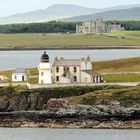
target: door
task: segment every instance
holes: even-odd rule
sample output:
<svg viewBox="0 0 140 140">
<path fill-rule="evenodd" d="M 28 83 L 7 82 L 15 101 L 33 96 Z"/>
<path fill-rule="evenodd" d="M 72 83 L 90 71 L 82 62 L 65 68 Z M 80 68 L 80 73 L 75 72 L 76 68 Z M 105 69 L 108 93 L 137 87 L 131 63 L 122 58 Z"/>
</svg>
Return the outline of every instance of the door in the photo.
<svg viewBox="0 0 140 140">
<path fill-rule="evenodd" d="M 23 75 L 22 77 L 22 81 L 26 80 L 25 79 Z"/>
</svg>

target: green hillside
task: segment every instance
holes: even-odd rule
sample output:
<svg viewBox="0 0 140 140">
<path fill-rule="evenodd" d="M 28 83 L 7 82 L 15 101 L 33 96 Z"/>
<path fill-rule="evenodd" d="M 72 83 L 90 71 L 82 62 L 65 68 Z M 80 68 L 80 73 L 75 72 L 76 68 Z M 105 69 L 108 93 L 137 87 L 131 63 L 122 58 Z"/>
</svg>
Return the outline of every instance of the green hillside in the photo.
<svg viewBox="0 0 140 140">
<path fill-rule="evenodd" d="M 121 106 L 130 107 L 139 106 L 140 104 L 139 99 L 140 101 L 140 86 L 136 87 L 130 88 L 119 89 L 121 88 L 115 89 L 103 90 L 92 92 L 82 95 L 75 97 L 77 96 L 67 98 L 67 100 L 71 103 L 75 104 L 92 105 L 92 106 L 99 105 L 111 105 L 111 103 L 114 104 L 112 103 L 117 103 L 121 105 Z"/>
<path fill-rule="evenodd" d="M 93 67 L 94 67 L 96 71 L 103 72 L 135 72 L 139 71 L 140 73 L 140 57 L 135 57 L 137 58 L 128 58 L 116 60 L 104 61 L 99 62 L 95 62 L 93 63 Z"/>
</svg>

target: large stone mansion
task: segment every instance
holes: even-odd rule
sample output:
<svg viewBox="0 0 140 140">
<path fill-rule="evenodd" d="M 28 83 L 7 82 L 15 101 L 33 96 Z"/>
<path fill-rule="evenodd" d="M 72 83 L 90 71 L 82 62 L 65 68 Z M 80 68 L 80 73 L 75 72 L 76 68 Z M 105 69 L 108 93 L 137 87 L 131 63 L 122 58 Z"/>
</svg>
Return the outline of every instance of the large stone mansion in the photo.
<svg viewBox="0 0 140 140">
<path fill-rule="evenodd" d="M 46 53 L 45 51 L 44 53 L 41 57 L 41 58 L 38 69 L 39 69 L 39 84 L 53 84 L 51 83 L 58 84 L 64 84 L 81 83 L 99 83 L 103 82 L 103 78 L 102 75 L 94 71 L 91 61 L 90 57 L 89 56 L 79 59 L 67 59 L 55 57 L 54 62 L 52 65 L 50 64 L 49 57 Z"/>
<path fill-rule="evenodd" d="M 123 31 L 126 29 L 123 27 L 119 24 L 119 25 L 114 23 L 114 24 L 105 23 L 102 19 L 98 19 L 94 21 L 87 21 L 83 22 L 82 26 L 77 25 L 76 28 L 76 33 L 92 34 L 95 33 L 105 33 L 114 32 Z"/>
</svg>

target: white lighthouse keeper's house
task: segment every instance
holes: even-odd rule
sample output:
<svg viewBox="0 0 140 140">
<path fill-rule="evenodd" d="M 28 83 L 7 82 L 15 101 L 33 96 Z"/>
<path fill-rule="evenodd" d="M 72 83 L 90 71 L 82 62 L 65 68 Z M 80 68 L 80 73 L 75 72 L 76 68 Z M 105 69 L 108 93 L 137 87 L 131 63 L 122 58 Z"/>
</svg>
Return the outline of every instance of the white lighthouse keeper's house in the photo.
<svg viewBox="0 0 140 140">
<path fill-rule="evenodd" d="M 43 55 L 41 57 L 40 62 L 38 67 L 39 71 L 39 84 L 51 84 L 52 82 L 51 66 L 49 59 L 49 57 L 46 53 L 46 50 Z"/>
</svg>

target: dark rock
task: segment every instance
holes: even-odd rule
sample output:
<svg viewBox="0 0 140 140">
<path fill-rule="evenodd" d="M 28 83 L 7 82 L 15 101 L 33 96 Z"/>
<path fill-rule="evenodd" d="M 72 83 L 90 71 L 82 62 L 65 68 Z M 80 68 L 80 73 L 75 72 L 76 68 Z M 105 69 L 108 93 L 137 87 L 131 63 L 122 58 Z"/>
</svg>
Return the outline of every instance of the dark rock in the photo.
<svg viewBox="0 0 140 140">
<path fill-rule="evenodd" d="M 5 101 L 1 100 L 0 103 L 0 111 L 3 111 L 7 109 L 8 105 L 8 101 Z"/>
<path fill-rule="evenodd" d="M 28 101 L 30 105 L 29 108 L 31 110 L 42 110 L 42 99 L 40 95 L 40 93 L 31 93 L 29 96 Z"/>
</svg>

